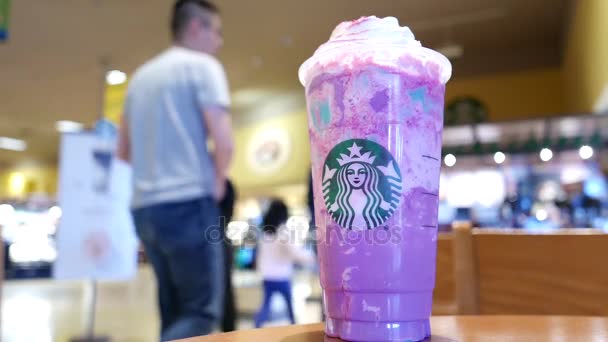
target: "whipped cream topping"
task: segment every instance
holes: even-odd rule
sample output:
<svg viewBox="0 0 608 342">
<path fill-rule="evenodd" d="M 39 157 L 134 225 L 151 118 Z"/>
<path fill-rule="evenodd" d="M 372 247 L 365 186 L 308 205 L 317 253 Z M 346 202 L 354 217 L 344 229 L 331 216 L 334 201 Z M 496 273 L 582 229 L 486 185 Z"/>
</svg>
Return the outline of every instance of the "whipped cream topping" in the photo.
<svg viewBox="0 0 608 342">
<path fill-rule="evenodd" d="M 416 40 L 411 30 L 406 26 L 400 27 L 397 19 L 393 17 L 378 18 L 373 16 L 371 17 L 363 17 L 357 20 L 348 22 L 344 22 L 338 25 L 334 30 L 331 35 L 329 42 L 366 40 L 372 43 L 390 43 L 402 45 L 422 46 L 420 42 Z"/>
<path fill-rule="evenodd" d="M 321 45 L 309 59 L 300 67 L 299 76 L 301 83 L 306 86 L 310 80 L 311 76 L 331 63 L 338 63 L 345 67 L 351 67 L 355 59 L 365 59 L 381 65 L 393 66 L 402 69 L 408 69 L 403 65 L 397 65 L 401 56 L 408 55 L 421 61 L 425 64 L 432 63 L 440 67 L 440 81 L 444 83 L 448 81 L 451 75 L 451 64 L 446 57 L 435 51 L 424 47 L 416 38 L 408 26 L 400 26 L 398 20 L 393 17 L 378 18 L 374 16 L 370 16 L 351 21 L 344 22 L 338 25 L 331 34 L 329 41 Z"/>
</svg>

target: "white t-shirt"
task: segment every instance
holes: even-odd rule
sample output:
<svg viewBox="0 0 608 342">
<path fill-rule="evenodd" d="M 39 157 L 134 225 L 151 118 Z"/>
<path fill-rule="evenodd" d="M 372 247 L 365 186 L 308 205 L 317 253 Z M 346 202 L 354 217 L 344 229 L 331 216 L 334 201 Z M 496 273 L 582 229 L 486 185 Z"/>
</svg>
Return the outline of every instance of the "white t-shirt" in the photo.
<svg viewBox="0 0 608 342">
<path fill-rule="evenodd" d="M 311 264 L 314 260 L 312 253 L 299 244 L 291 237 L 289 232 L 285 226 L 281 226 L 275 235 L 265 233 L 259 243 L 258 248 L 257 267 L 265 280 L 290 280 L 293 274 L 294 263 L 305 264 L 303 265 Z"/>
<path fill-rule="evenodd" d="M 229 107 L 230 103 L 228 83 L 222 66 L 219 61 L 210 55 L 179 47 L 171 47 L 146 63 L 137 70 L 130 82 L 124 109 L 124 114 L 129 126 L 131 157 L 133 172 L 133 208 L 142 207 L 161 203 L 183 201 L 212 195 L 214 190 L 215 170 L 212 157 L 207 149 L 207 130 L 201 112 L 207 107 Z"/>
</svg>

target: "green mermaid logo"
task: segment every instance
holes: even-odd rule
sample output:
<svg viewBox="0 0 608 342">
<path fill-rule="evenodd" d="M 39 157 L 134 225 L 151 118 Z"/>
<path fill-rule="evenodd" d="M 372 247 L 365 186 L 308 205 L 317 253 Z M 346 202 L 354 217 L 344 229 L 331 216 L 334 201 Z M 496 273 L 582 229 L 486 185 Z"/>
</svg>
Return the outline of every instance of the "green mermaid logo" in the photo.
<svg viewBox="0 0 608 342">
<path fill-rule="evenodd" d="M 392 155 L 382 146 L 374 142 L 363 139 L 351 139 L 336 145 L 327 156 L 324 167 L 322 185 L 323 197 L 329 213 L 334 221 L 343 228 L 355 230 L 361 230 L 377 228 L 386 222 L 398 207 L 401 199 L 402 189 L 402 179 L 400 171 Z"/>
</svg>

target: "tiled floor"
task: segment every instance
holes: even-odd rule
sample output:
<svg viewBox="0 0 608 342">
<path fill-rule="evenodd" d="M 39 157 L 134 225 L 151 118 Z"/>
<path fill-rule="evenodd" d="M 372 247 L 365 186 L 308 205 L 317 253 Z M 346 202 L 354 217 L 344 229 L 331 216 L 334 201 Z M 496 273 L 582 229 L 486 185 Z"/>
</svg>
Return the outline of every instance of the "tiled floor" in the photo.
<svg viewBox="0 0 608 342">
<path fill-rule="evenodd" d="M 34 281 L 12 281 L 6 282 L 3 289 L 2 310 L 2 342 L 34 342 L 67 341 L 83 333 L 86 327 L 87 307 L 92 291 L 87 282 L 59 282 L 52 280 L 36 280 Z M 97 334 L 111 337 L 113 342 L 140 342 L 157 341 L 158 331 L 154 280 L 151 270 L 147 267 L 142 267 L 134 281 L 119 283 L 103 283 L 99 284 L 97 317 L 95 326 Z M 308 273 L 298 273 L 294 282 L 294 304 L 298 323 L 309 323 L 321 321 L 319 301 L 309 299 L 319 297 L 318 278 Z M 239 329 L 252 328 L 251 318 L 261 301 L 260 279 L 255 273 L 245 272 L 236 272 L 234 278 L 239 312 L 242 313 L 239 323 Z M 280 312 L 284 304 L 277 298 L 273 303 L 273 308 Z M 283 319 L 272 324 L 288 324 Z"/>
</svg>

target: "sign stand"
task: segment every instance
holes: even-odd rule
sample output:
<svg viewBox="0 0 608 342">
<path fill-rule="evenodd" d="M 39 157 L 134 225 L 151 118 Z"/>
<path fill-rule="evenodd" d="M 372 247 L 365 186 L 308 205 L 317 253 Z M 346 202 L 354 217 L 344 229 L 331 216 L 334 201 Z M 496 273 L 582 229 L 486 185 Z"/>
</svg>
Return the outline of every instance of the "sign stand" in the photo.
<svg viewBox="0 0 608 342">
<path fill-rule="evenodd" d="M 87 316 L 87 321 L 85 335 L 82 337 L 72 338 L 69 342 L 110 342 L 110 338 L 106 336 L 95 336 L 94 331 L 96 317 L 97 301 L 98 283 L 96 279 L 91 279 L 88 283 L 91 293 L 90 297 L 87 304 L 88 311 Z"/>
<path fill-rule="evenodd" d="M 106 336 L 95 336 L 94 332 L 96 316 L 98 284 L 97 279 L 93 278 L 88 281 L 89 290 L 91 294 L 88 299 L 87 307 L 88 309 L 86 325 L 85 337 L 74 338 L 69 342 L 110 342 L 110 338 Z M 99 105 L 100 111 L 99 115 L 100 119 L 103 119 L 104 98 L 106 81 L 105 79 L 105 75 L 108 69 L 108 63 L 107 58 L 103 57 L 100 60 L 100 68 L 102 72 L 101 83 L 101 96 Z M 100 133 L 98 129 L 96 133 Z M 98 124 L 97 128 L 100 128 Z"/>
<path fill-rule="evenodd" d="M 84 336 L 70 339 L 70 342 L 109 342 L 112 340 L 107 336 L 95 336 L 95 327 L 98 293 L 98 278 L 104 278 L 94 274 L 85 284 L 88 295 L 86 299 L 86 323 Z M 104 145 L 110 146 L 114 140 L 116 135 L 116 129 L 108 121 L 104 119 L 103 110 L 104 104 L 105 75 L 108 69 L 108 63 L 107 58 L 100 58 L 100 64 L 102 73 L 101 84 L 102 89 L 99 106 L 100 110 L 99 115 L 100 118 L 97 122 L 95 128 L 95 134 L 105 142 Z M 104 186 L 107 188 L 108 184 L 107 178 Z"/>
</svg>

